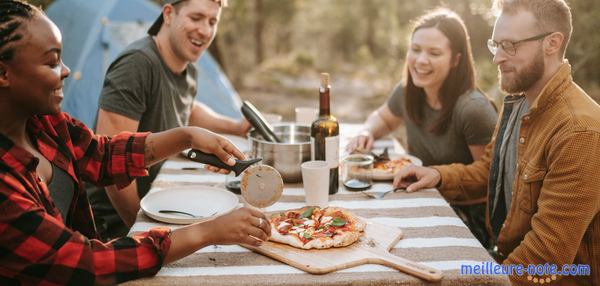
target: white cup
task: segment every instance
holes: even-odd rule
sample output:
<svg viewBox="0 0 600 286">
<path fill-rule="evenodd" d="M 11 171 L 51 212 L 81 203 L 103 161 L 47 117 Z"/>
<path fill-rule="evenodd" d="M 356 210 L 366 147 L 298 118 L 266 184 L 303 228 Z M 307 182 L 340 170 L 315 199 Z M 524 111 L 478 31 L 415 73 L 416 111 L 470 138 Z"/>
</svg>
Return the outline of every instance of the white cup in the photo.
<svg viewBox="0 0 600 286">
<path fill-rule="evenodd" d="M 329 178 L 330 170 L 327 161 L 308 161 L 301 164 L 302 175 L 305 194 L 305 198 L 307 206 L 318 206 L 322 208 L 326 207 L 328 205 L 329 187 Z"/>
<path fill-rule="evenodd" d="M 309 125 L 309 126 L 317 119 L 319 114 L 319 110 L 318 108 L 306 107 L 296 107 L 295 110 L 295 118 L 296 124 L 303 125 Z"/>
</svg>

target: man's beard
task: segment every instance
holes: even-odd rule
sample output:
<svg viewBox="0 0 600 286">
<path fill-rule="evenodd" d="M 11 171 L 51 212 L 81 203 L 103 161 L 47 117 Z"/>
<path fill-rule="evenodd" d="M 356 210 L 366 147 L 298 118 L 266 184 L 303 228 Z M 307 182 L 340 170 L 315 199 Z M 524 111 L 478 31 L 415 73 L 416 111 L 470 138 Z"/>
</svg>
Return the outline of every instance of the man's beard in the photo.
<svg viewBox="0 0 600 286">
<path fill-rule="evenodd" d="M 515 72 L 512 79 L 508 79 L 502 76 L 502 72 L 499 72 L 499 76 L 500 86 L 501 90 L 509 94 L 513 94 L 520 93 L 524 92 L 530 89 L 543 75 L 545 69 L 545 65 L 543 57 L 541 51 L 537 53 L 530 65 L 526 67 L 523 71 L 519 72 Z"/>
</svg>

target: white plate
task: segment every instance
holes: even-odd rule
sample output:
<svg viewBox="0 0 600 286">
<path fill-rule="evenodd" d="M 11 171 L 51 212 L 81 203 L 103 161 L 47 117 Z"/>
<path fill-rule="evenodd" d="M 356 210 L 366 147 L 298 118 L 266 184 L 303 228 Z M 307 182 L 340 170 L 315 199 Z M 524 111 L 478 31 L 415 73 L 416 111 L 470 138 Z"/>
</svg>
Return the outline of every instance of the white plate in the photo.
<svg viewBox="0 0 600 286">
<path fill-rule="evenodd" d="M 156 220 L 168 223 L 179 224 L 189 224 L 206 220 L 226 213 L 234 209 L 238 205 L 239 201 L 237 196 L 226 190 L 218 188 L 200 185 L 172 188 L 149 193 L 142 199 L 140 205 L 145 214 Z M 159 210 L 173 210 L 186 212 L 198 216 L 195 218 L 182 214 L 172 213 L 160 213 Z"/>
<path fill-rule="evenodd" d="M 381 181 L 388 180 L 393 180 L 394 176 L 394 172 L 388 172 L 373 168 L 372 176 L 373 180 L 377 180 Z M 394 160 L 402 158 L 406 158 L 410 160 L 413 165 L 422 166 L 422 162 L 419 158 L 406 154 L 399 154 L 391 152 L 389 154 L 391 160 Z"/>
</svg>

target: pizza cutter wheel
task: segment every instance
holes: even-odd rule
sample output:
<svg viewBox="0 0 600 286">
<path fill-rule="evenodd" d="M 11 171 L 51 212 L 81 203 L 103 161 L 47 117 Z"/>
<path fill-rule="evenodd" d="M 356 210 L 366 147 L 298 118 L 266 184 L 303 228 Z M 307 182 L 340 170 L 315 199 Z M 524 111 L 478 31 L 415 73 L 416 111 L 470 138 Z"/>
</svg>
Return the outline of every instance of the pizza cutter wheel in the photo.
<svg viewBox="0 0 600 286">
<path fill-rule="evenodd" d="M 226 164 L 213 154 L 208 154 L 198 150 L 193 149 L 188 152 L 187 157 L 192 160 L 198 162 L 211 165 L 220 168 L 229 170 L 234 172 L 236 176 L 242 175 L 240 184 L 241 194 L 244 200 L 249 204 L 255 207 L 260 208 L 268 207 L 278 201 L 282 194 L 284 184 L 280 173 L 273 167 L 266 165 L 253 165 L 263 159 L 258 158 L 247 160 L 236 160 L 236 164 L 232 166 Z"/>
</svg>

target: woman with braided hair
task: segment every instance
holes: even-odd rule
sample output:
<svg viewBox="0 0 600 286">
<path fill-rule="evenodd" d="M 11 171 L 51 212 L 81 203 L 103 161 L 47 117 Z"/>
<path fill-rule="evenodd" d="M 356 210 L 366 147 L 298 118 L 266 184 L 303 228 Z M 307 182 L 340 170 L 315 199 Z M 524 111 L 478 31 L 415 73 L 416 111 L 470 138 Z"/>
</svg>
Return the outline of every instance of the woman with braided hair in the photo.
<svg viewBox="0 0 600 286">
<path fill-rule="evenodd" d="M 199 127 L 184 127 L 158 133 L 121 133 L 111 138 L 94 135 L 89 129 L 60 110 L 63 81 L 69 74 L 69 70 L 61 61 L 61 35 L 56 25 L 37 8 L 17 0 L 0 0 L 0 285 L 69 285 L 114 284 L 155 274 L 162 265 L 183 257 L 205 246 L 213 244 L 240 244 L 259 245 L 268 238 L 270 228 L 261 212 L 244 207 L 210 221 L 194 224 L 172 231 L 162 228 L 156 228 L 132 237 L 123 237 L 104 243 L 97 239 L 90 208 L 83 185 L 84 181 L 100 185 L 126 186 L 135 178 L 147 174 L 147 167 L 186 148 L 195 148 L 216 155 L 231 166 L 235 157 L 242 159 L 244 155 L 227 139 Z M 212 171 L 227 172 L 214 167 L 208 167 Z"/>
</svg>

